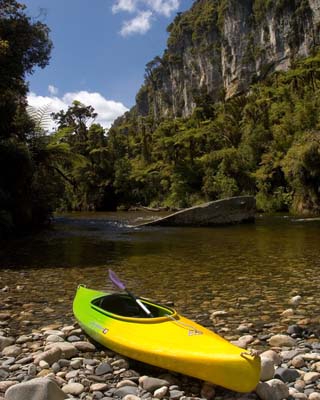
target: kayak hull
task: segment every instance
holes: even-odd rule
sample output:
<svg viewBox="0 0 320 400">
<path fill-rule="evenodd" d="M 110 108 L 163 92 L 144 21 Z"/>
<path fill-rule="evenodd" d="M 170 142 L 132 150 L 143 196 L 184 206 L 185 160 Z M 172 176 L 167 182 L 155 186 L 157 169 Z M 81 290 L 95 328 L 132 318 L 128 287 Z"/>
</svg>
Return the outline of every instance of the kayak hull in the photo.
<svg viewBox="0 0 320 400">
<path fill-rule="evenodd" d="M 104 346 L 125 356 L 156 366 L 181 373 L 213 383 L 238 392 L 248 392 L 253 390 L 259 381 L 260 373 L 260 358 L 252 355 L 245 350 L 233 345 L 213 332 L 178 314 L 172 309 L 157 305 L 145 299 L 141 299 L 146 306 L 153 309 L 159 308 L 159 315 L 153 318 L 124 317 L 108 311 L 99 306 L 99 301 L 110 294 L 79 286 L 73 304 L 74 314 L 83 330 L 93 339 Z"/>
</svg>

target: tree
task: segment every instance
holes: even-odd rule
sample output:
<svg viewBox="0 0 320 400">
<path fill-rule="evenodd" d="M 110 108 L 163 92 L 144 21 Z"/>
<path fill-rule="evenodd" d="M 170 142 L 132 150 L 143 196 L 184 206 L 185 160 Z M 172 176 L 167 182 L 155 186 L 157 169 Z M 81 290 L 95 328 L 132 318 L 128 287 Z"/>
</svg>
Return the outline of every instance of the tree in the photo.
<svg viewBox="0 0 320 400">
<path fill-rule="evenodd" d="M 35 126 L 26 111 L 26 102 L 27 86 L 25 79 L 27 74 L 32 74 L 36 66 L 42 68 L 48 65 L 52 43 L 49 38 L 49 29 L 44 23 L 32 21 L 25 13 L 26 7 L 14 0 L 0 0 L 0 136 L 0 236 L 19 229 L 26 229 L 35 223 L 43 223 L 48 217 L 50 211 L 47 202 L 42 195 L 45 191 L 42 187 L 31 147 L 31 143 L 35 133 Z M 35 188 L 35 181 L 38 181 L 37 190 Z M 48 177 L 41 177 L 46 181 Z"/>
<path fill-rule="evenodd" d="M 44 24 L 40 22 L 32 22 L 31 18 L 26 15 L 25 10 L 25 6 L 13 0 L 0 0 L 0 74 L 1 78 L 0 83 L 0 138 L 17 137 L 24 139 L 27 131 L 31 130 L 31 125 L 26 120 L 18 116 L 25 113 L 26 101 L 27 85 L 25 81 L 26 74 L 32 74 L 36 66 L 43 68 L 48 64 L 52 45 L 52 43 L 49 38 L 49 28 Z"/>
</svg>

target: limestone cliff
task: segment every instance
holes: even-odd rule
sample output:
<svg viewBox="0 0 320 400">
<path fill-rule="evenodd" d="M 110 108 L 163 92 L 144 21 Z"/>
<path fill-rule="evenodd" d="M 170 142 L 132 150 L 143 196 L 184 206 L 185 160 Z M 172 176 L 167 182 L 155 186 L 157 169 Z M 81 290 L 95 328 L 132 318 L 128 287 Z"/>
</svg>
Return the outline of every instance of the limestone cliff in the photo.
<svg viewBox="0 0 320 400">
<path fill-rule="evenodd" d="M 184 13 L 177 15 L 173 23 L 168 27 L 169 35 L 168 46 L 162 57 L 157 57 L 146 66 L 146 79 L 136 98 L 136 113 L 142 116 L 151 115 L 157 120 L 166 117 L 185 117 L 190 115 L 198 104 L 209 99 L 213 101 L 229 97 L 247 90 L 250 84 L 257 81 L 273 71 L 288 69 L 297 58 L 308 56 L 320 43 L 320 0 L 196 0 L 191 9 Z"/>
</svg>

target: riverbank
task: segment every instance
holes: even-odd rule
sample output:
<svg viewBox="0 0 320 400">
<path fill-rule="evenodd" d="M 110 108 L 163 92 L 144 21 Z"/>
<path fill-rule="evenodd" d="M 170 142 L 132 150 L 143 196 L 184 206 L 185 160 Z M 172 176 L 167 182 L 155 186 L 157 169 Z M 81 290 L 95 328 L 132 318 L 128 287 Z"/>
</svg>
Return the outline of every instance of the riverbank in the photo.
<svg viewBox="0 0 320 400">
<path fill-rule="evenodd" d="M 269 324 L 270 328 L 269 333 L 267 323 L 261 332 L 249 323 L 239 325 L 233 338 L 235 343 L 244 348 L 254 349 L 260 353 L 262 367 L 261 380 L 254 392 L 246 394 L 235 393 L 195 379 L 163 370 L 125 358 L 105 348 L 98 348 L 87 340 L 83 332 L 77 324 L 65 325 L 55 324 L 34 330 L 27 334 L 13 336 L 10 312 L 1 311 L 0 316 L 0 400 L 26 400 L 26 393 L 31 393 L 38 400 L 57 400 L 67 398 L 87 400 L 109 400 L 113 399 L 136 400 L 162 399 L 179 400 L 196 399 L 219 400 L 276 400 L 287 399 L 320 400 L 320 341 L 318 335 L 310 327 L 313 321 L 309 319 L 300 320 L 293 324 L 287 324 L 287 330 L 274 334 L 274 324 Z M 295 296 L 290 301 L 293 308 L 284 310 L 281 315 L 286 321 L 295 320 L 295 308 L 301 300 L 301 296 Z M 216 311 L 211 315 L 212 327 L 222 325 L 216 322 L 224 317 L 223 311 Z M 49 393 L 49 397 L 42 397 L 44 392 Z M 223 335 L 223 328 L 219 328 L 219 333 Z"/>
</svg>

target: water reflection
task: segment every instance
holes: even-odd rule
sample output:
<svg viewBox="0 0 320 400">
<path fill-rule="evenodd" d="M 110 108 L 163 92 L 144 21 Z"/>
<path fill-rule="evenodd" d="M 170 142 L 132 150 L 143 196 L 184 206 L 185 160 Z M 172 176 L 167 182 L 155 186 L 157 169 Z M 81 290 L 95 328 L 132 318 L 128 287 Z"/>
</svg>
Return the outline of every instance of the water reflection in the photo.
<svg viewBox="0 0 320 400">
<path fill-rule="evenodd" d="M 107 279 L 107 268 L 113 268 L 134 292 L 161 301 L 173 301 L 178 311 L 207 325 L 212 325 L 208 315 L 216 309 L 228 312 L 220 323 L 233 333 L 240 322 L 253 322 L 258 326 L 280 320 L 281 311 L 288 307 L 288 301 L 292 295 L 298 293 L 303 296 L 303 302 L 297 312 L 297 318 L 307 317 L 314 318 L 318 313 L 319 305 L 320 229 L 320 221 L 309 223 L 281 217 L 258 218 L 256 224 L 214 228 L 177 228 L 153 227 L 134 229 L 129 226 L 144 219 L 144 214 L 133 213 L 115 214 L 102 214 L 75 214 L 58 217 L 53 230 L 33 237 L 0 244 L 0 287 L 9 286 L 9 292 L 1 293 L 2 308 L 12 310 L 19 328 L 30 325 L 36 326 L 55 321 L 70 322 L 72 316 L 71 305 L 75 289 L 80 282 L 95 288 L 112 289 Z"/>
</svg>

